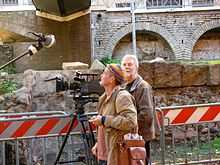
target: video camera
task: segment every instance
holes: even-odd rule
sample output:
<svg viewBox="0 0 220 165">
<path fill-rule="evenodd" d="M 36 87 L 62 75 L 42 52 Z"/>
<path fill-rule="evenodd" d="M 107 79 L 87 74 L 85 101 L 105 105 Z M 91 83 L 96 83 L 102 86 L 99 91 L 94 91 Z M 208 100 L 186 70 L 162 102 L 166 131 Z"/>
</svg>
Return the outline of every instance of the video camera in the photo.
<svg viewBox="0 0 220 165">
<path fill-rule="evenodd" d="M 83 107 L 86 103 L 93 102 L 98 102 L 98 99 L 100 95 L 104 92 L 104 89 L 100 86 L 99 81 L 99 74 L 93 73 L 84 73 L 76 72 L 74 77 L 70 80 L 68 81 L 63 78 L 56 77 L 51 79 L 45 80 L 46 81 L 56 80 L 56 92 L 65 91 L 69 90 L 72 97 L 75 102 L 75 108 L 78 114 L 83 114 L 84 112 L 84 107 Z"/>
</svg>

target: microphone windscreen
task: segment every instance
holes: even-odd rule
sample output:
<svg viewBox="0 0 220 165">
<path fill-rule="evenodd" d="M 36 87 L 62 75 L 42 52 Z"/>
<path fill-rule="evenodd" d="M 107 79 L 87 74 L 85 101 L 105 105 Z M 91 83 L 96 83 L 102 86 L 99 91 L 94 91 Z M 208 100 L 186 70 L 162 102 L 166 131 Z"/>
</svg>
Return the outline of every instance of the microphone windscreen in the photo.
<svg viewBox="0 0 220 165">
<path fill-rule="evenodd" d="M 45 39 L 43 43 L 43 46 L 47 48 L 50 48 L 51 47 L 55 44 L 56 40 L 55 41 L 55 36 L 50 34 L 51 35 L 47 35 L 46 34 Z"/>
</svg>

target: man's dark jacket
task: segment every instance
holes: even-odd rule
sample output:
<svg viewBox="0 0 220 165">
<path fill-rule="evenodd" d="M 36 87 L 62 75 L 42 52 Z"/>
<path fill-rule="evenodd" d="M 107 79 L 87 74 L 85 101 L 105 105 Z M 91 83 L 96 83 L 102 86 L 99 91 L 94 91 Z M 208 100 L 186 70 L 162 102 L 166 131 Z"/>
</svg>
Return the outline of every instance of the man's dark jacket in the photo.
<svg viewBox="0 0 220 165">
<path fill-rule="evenodd" d="M 126 89 L 132 94 L 135 99 L 136 103 L 137 112 L 138 124 L 138 131 L 140 135 L 144 137 L 145 141 L 149 141 L 155 138 L 155 121 L 156 121 L 153 103 L 153 98 L 152 88 L 147 82 L 143 80 L 141 76 L 139 76 L 132 82 L 131 86 L 128 85 Z"/>
</svg>

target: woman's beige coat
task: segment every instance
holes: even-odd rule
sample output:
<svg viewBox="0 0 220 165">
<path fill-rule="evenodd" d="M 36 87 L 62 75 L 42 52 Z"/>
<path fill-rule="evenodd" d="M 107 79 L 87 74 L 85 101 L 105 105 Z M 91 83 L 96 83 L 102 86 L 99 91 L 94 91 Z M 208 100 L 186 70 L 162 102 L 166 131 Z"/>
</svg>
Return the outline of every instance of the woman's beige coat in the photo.
<svg viewBox="0 0 220 165">
<path fill-rule="evenodd" d="M 104 124 L 105 128 L 105 139 L 106 145 L 108 152 L 108 165 L 118 165 L 119 148 L 119 144 L 118 144 L 121 140 L 124 134 L 128 133 L 132 131 L 137 128 L 137 112 L 134 104 L 134 100 L 130 93 L 125 90 L 122 90 L 118 88 L 112 93 L 111 97 L 107 98 L 105 94 L 102 95 L 99 100 L 98 108 L 99 114 L 100 114 L 106 117 L 105 120 Z"/>
</svg>

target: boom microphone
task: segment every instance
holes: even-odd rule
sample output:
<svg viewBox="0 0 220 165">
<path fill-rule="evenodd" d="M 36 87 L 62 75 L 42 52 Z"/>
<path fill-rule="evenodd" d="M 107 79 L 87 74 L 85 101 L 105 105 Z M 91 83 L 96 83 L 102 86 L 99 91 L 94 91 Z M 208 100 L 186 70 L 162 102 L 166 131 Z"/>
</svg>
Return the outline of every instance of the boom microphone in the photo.
<svg viewBox="0 0 220 165">
<path fill-rule="evenodd" d="M 51 34 L 47 35 L 41 33 L 29 32 L 30 33 L 37 37 L 37 41 L 45 47 L 48 48 L 52 47 L 55 43 L 56 41 L 55 40 L 55 36 Z"/>
<path fill-rule="evenodd" d="M 55 41 L 55 36 L 51 34 L 47 35 L 41 33 L 29 32 L 30 33 L 37 37 L 38 45 L 32 44 L 34 45 L 31 45 L 28 49 L 30 53 L 30 55 L 32 55 L 36 53 L 43 47 L 50 48 L 55 44 L 56 40 Z"/>
<path fill-rule="evenodd" d="M 41 43 L 42 41 L 43 46 L 47 48 L 48 48 L 52 47 L 55 43 L 56 41 L 55 40 L 55 36 L 51 34 L 49 35 L 43 35 L 39 38 L 40 40 Z"/>
</svg>

